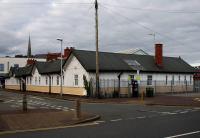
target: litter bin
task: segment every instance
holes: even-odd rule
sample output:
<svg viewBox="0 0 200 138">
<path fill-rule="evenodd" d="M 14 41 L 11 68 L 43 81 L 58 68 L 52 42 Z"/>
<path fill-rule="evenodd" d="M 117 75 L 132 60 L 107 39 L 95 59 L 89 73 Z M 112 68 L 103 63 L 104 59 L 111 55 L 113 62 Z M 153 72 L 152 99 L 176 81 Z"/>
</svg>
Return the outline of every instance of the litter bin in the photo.
<svg viewBox="0 0 200 138">
<path fill-rule="evenodd" d="M 146 90 L 146 97 L 153 97 L 154 95 L 154 88 L 151 87 L 147 87 Z"/>
</svg>

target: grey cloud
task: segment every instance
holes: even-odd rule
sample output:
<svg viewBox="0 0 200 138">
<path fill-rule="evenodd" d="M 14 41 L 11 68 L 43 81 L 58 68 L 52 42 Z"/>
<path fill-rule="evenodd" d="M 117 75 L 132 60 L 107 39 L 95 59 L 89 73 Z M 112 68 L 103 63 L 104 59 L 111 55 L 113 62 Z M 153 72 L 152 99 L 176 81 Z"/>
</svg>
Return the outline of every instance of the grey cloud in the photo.
<svg viewBox="0 0 200 138">
<path fill-rule="evenodd" d="M 150 53 L 154 54 L 153 37 L 147 34 L 154 32 L 141 26 L 145 26 L 162 34 L 163 35 L 156 34 L 156 41 L 164 43 L 164 55 L 169 56 L 180 56 L 190 63 L 194 63 L 199 62 L 198 55 L 200 50 L 199 43 L 200 28 L 199 23 L 200 17 L 200 13 L 173 13 L 161 12 L 167 10 L 173 11 L 177 10 L 188 11 L 198 10 L 200 6 L 199 0 L 175 0 L 171 1 L 149 0 L 99 0 L 100 4 L 99 11 L 100 50 L 105 51 L 112 51 L 114 52 L 131 48 L 141 48 Z M 19 50 L 15 53 L 26 53 L 27 42 L 29 32 L 31 33 L 32 47 L 33 53 L 56 52 L 60 51 L 60 45 L 56 38 L 60 37 L 64 39 L 64 46 L 73 46 L 79 49 L 84 49 L 95 50 L 95 34 L 94 5 L 88 4 L 89 5 L 73 4 L 69 5 L 65 4 L 52 5 L 52 0 L 47 0 L 43 1 L 43 4 L 32 4 L 16 5 L 12 4 L 15 0 L 7 0 L 10 4 L 5 4 L 0 6 L 0 14 L 1 20 L 0 24 L 1 36 L 5 35 L 5 32 L 9 32 L 13 35 L 9 37 L 0 38 L 0 43 L 1 55 L 14 54 L 16 48 Z M 84 3 L 82 2 L 91 3 L 95 1 L 91 0 L 86 0 L 82 1 L 78 0 L 60 0 L 56 2 L 66 3 L 70 2 Z M 26 0 L 20 2 L 40 2 L 42 1 Z M 134 9 L 133 8 L 148 9 L 150 10 L 142 10 Z M 112 7 L 108 5 L 114 5 Z"/>
</svg>

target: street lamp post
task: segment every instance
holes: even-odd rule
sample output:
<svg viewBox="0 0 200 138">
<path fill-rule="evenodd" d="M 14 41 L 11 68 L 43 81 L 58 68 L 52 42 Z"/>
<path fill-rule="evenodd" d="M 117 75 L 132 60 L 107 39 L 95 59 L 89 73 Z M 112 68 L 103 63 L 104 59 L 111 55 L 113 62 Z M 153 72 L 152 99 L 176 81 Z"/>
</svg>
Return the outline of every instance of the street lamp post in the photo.
<svg viewBox="0 0 200 138">
<path fill-rule="evenodd" d="M 60 59 L 61 57 L 60 66 L 61 70 L 60 71 L 60 94 L 62 97 L 63 91 L 62 87 L 62 83 L 63 79 L 62 81 L 63 77 L 63 73 L 62 69 L 63 71 L 62 66 L 63 63 L 62 58 L 62 51 L 63 39 L 56 39 L 61 42 L 61 46 Z"/>
</svg>

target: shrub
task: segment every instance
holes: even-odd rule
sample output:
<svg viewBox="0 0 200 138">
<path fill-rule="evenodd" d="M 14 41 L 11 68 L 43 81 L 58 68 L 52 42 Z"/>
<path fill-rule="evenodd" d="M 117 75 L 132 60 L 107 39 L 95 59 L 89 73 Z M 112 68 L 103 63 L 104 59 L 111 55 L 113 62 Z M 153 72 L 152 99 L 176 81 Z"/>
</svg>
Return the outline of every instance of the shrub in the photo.
<svg viewBox="0 0 200 138">
<path fill-rule="evenodd" d="M 91 87 L 90 83 L 91 84 L 87 79 L 85 75 L 83 75 L 84 87 L 87 92 L 87 97 L 90 97 L 91 95 L 90 85 Z"/>
</svg>

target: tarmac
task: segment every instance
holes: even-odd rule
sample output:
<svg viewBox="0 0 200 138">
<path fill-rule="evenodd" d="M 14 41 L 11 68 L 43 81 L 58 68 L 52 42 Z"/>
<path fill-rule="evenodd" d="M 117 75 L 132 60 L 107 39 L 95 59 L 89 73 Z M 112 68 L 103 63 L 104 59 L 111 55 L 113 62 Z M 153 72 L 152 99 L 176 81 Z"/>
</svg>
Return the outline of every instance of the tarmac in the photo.
<svg viewBox="0 0 200 138">
<path fill-rule="evenodd" d="M 104 98 L 100 99 L 96 98 L 91 98 L 83 96 L 64 95 L 62 97 L 58 94 L 53 94 L 34 92 L 27 92 L 27 94 L 38 96 L 42 96 L 47 98 L 51 98 L 60 99 L 71 101 L 79 100 L 84 103 L 101 103 L 120 104 L 130 104 L 149 105 L 153 105 L 172 106 L 183 106 L 200 107 L 200 92 L 180 93 L 174 94 L 176 93 L 161 94 L 157 94 L 153 97 L 140 97 L 122 98 Z M 14 92 L 23 94 L 23 92 L 17 91 L 9 90 L 10 92 Z"/>
</svg>

